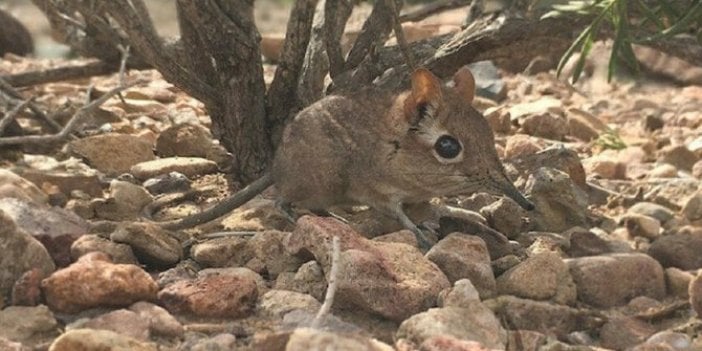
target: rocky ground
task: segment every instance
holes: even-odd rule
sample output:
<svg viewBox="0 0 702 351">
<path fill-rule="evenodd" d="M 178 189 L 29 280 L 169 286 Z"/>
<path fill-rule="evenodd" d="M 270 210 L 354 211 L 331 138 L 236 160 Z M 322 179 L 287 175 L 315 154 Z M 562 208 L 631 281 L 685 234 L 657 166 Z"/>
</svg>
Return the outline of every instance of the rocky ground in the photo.
<svg viewBox="0 0 702 351">
<path fill-rule="evenodd" d="M 161 79 L 157 71 L 129 72 L 129 78 L 147 81 L 106 102 L 83 122 L 77 137 L 70 142 L 0 149 L 0 350 L 408 350 L 702 350 L 702 200 L 702 87 L 645 75 L 637 78 L 620 74 L 613 83 L 606 83 L 606 45 L 598 46 L 587 66 L 586 76 L 573 86 L 533 61 L 524 73 L 509 74 L 486 64 L 473 65 L 480 89 L 475 105 L 483 112 L 497 135 L 497 148 L 511 176 L 538 208 L 528 213 L 511 200 L 483 194 L 436 200 L 462 209 L 428 219 L 438 232 L 438 243 L 424 254 L 417 249 L 413 235 L 393 222 L 363 209 L 343 214 L 351 223 L 306 214 L 293 225 L 273 206 L 272 191 L 218 221 L 192 230 L 169 232 L 148 221 L 178 218 L 211 206 L 238 187 L 226 181 L 227 155 L 208 132 L 210 121 L 202 105 Z M 62 125 L 87 99 L 88 86 L 96 96 L 119 84 L 117 76 L 40 85 L 21 91 L 51 112 Z M 7 56 L 0 63 L 0 75 L 38 69 L 64 62 Z M 315 319 L 324 300 L 332 267 L 332 237 L 339 237 L 335 299 L 330 313 Z M 665 76 L 684 67 L 657 54 L 649 66 Z M 27 132 L 41 133 L 41 125 L 25 114 L 18 119 Z M 687 83 L 699 78 L 693 69 L 685 69 Z M 182 201 L 161 206 L 171 196 Z M 246 230 L 252 235 L 223 235 Z"/>
</svg>

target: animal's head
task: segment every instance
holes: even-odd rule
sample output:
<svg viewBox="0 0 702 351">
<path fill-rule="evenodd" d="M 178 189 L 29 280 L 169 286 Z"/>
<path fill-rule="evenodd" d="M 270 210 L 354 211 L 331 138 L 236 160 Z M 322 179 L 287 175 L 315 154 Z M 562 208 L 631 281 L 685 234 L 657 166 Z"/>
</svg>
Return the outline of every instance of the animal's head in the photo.
<svg viewBox="0 0 702 351">
<path fill-rule="evenodd" d="M 506 195 L 515 200 L 521 207 L 531 210 L 533 206 L 514 186 L 506 176 L 496 152 L 493 133 L 485 118 L 471 106 L 475 91 L 474 77 L 467 68 L 462 68 L 454 75 L 452 84 L 445 86 L 427 69 L 417 69 L 411 76 L 412 89 L 398 97 L 392 123 L 394 129 L 399 132 L 397 160 L 417 186 L 437 196 L 467 194 L 479 191 L 489 192 L 498 195 Z"/>
</svg>

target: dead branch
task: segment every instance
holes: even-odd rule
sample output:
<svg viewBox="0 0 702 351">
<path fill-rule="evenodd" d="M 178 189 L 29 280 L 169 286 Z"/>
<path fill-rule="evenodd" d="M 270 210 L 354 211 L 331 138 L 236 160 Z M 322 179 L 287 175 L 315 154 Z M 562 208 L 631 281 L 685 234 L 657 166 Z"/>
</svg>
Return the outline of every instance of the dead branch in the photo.
<svg viewBox="0 0 702 351">
<path fill-rule="evenodd" d="M 285 121 L 300 110 L 301 106 L 297 94 L 291 93 L 295 91 L 301 74 L 306 51 L 310 37 L 312 22 L 314 16 L 317 0 L 297 0 L 292 8 L 280 59 L 272 82 L 268 90 L 266 111 L 269 121 L 273 121 L 270 125 L 282 127 Z M 274 139 L 282 133 L 279 131 L 273 131 Z"/>
<path fill-rule="evenodd" d="M 415 22 L 420 21 L 428 17 L 441 12 L 470 5 L 473 0 L 442 0 L 438 1 L 434 1 L 414 11 L 404 14 L 399 17 L 400 22 L 404 23 L 407 22 Z"/>
<path fill-rule="evenodd" d="M 0 76 L 0 78 L 4 80 L 9 84 L 15 87 L 21 87 L 37 85 L 92 77 L 94 76 L 105 75 L 117 72 L 117 66 L 112 64 L 101 61 L 94 61 L 80 65 L 71 65 L 35 71 L 25 72 L 9 75 Z"/>
<path fill-rule="evenodd" d="M 357 39 L 348 55 L 344 68 L 345 72 L 355 68 L 375 49 L 383 46 L 393 28 L 393 11 L 386 1 L 378 1 L 375 4 L 371 13 L 365 22 Z M 402 8 L 402 2 L 395 1 L 396 7 L 398 11 Z"/>
<path fill-rule="evenodd" d="M 32 114 L 39 122 L 43 123 L 47 126 L 53 131 L 57 131 L 61 129 L 61 126 L 56 122 L 45 114 L 35 103 L 30 101 L 28 106 Z M 16 104 L 21 104 L 25 98 L 7 82 L 0 78 L 0 89 L 10 100 L 14 100 L 13 103 Z"/>
<path fill-rule="evenodd" d="M 393 14 L 393 30 L 397 39 L 397 43 L 400 48 L 403 55 L 405 59 L 405 64 L 409 66 L 413 70 L 417 68 L 416 63 L 412 54 L 408 48 L 408 43 L 405 37 L 401 22 L 399 18 L 399 11 L 395 5 L 394 0 L 385 0 L 390 8 Z"/>
<path fill-rule="evenodd" d="M 134 82 L 127 85 L 114 88 L 92 102 L 80 108 L 71 118 L 59 133 L 48 135 L 36 135 L 9 137 L 4 137 L 0 138 L 0 145 L 36 145 L 63 141 L 68 138 L 75 128 L 77 126 L 92 112 L 110 98 L 120 92 L 141 82 Z"/>
<path fill-rule="evenodd" d="M 333 80 L 344 71 L 344 66 L 345 62 L 342 51 L 340 41 L 336 38 L 334 29 L 338 26 L 337 19 L 340 17 L 339 12 L 339 4 L 340 0 L 326 0 L 324 11 L 323 38 L 329 62 L 329 70 L 330 76 Z M 346 21 L 344 21 L 342 27 L 345 27 Z"/>
<path fill-rule="evenodd" d="M 317 314 L 311 324 L 311 328 L 318 328 L 320 325 L 324 317 L 330 312 L 334 299 L 338 284 L 338 277 L 339 263 L 340 249 L 339 238 L 335 235 L 332 240 L 331 257 L 331 267 L 329 272 L 327 288 L 324 301 Z"/>
<path fill-rule="evenodd" d="M 213 100 L 218 95 L 216 89 L 204 82 L 193 72 L 186 70 L 184 66 L 176 61 L 176 55 L 171 48 L 164 45 L 162 38 L 158 36 L 152 22 L 145 13 L 138 13 L 146 8 L 142 0 L 115 0 L 104 2 L 105 10 L 119 25 L 126 34 L 129 40 L 129 44 L 142 56 L 144 60 L 159 71 L 168 81 L 192 94 L 196 98 L 206 104 L 213 104 L 217 102 Z"/>
<path fill-rule="evenodd" d="M 2 135 L 4 130 L 8 125 L 14 121 L 18 114 L 22 112 L 32 101 L 34 99 L 30 98 L 25 100 L 21 103 L 17 105 L 4 116 L 0 121 L 0 135 Z"/>
</svg>

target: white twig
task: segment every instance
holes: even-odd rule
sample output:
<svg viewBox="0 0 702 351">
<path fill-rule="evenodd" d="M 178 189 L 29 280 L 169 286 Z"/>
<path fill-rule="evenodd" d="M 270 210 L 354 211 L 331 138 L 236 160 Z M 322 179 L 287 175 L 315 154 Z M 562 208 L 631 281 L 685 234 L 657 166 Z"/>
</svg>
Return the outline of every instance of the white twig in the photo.
<svg viewBox="0 0 702 351">
<path fill-rule="evenodd" d="M 332 306 L 338 282 L 338 272 L 340 249 L 339 238 L 335 235 L 332 241 L 331 266 L 328 279 L 328 285 L 324 301 L 317 314 L 311 324 L 311 328 L 318 328 L 321 323 L 324 316 L 328 314 Z"/>
</svg>

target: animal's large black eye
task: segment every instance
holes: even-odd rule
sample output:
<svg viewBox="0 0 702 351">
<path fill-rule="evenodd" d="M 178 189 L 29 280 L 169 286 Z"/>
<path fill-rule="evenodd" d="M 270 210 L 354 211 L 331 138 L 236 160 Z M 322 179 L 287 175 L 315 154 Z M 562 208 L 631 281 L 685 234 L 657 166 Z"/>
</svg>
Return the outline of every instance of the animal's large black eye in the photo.
<svg viewBox="0 0 702 351">
<path fill-rule="evenodd" d="M 453 137 L 449 135 L 444 135 L 439 137 L 434 146 L 437 153 L 440 157 L 447 159 L 452 159 L 459 155 L 461 151 L 461 146 L 459 142 Z"/>
</svg>

